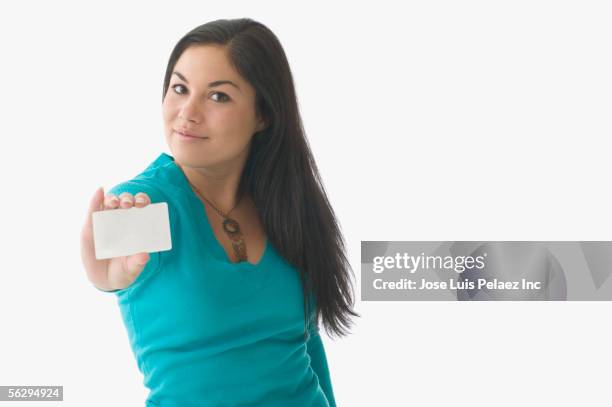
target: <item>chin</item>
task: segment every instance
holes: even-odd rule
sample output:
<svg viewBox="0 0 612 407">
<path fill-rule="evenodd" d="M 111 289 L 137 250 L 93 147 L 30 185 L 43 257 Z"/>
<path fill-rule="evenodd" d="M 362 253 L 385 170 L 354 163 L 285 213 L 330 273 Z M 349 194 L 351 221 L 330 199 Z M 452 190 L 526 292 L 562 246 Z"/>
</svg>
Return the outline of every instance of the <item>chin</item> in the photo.
<svg viewBox="0 0 612 407">
<path fill-rule="evenodd" d="M 189 167 L 204 167 L 210 164 L 208 160 L 204 159 L 204 153 L 196 149 L 192 149 L 181 147 L 176 148 L 170 148 L 172 155 L 176 161 L 182 165 Z"/>
</svg>

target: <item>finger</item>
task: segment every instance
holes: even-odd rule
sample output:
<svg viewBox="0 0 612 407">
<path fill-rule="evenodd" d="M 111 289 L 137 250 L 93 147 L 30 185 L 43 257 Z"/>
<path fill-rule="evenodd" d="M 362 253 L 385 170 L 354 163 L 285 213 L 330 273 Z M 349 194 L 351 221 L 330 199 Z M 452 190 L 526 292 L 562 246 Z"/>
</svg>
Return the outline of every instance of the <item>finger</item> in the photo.
<svg viewBox="0 0 612 407">
<path fill-rule="evenodd" d="M 143 192 L 140 192 L 135 195 L 135 206 L 141 208 L 149 204 L 150 204 L 150 199 L 147 194 Z"/>
<path fill-rule="evenodd" d="M 119 207 L 120 201 L 118 197 L 112 194 L 107 194 L 104 201 L 104 208 L 107 209 L 115 209 Z"/>
<path fill-rule="evenodd" d="M 93 213 L 98 211 L 103 210 L 104 191 L 103 187 L 99 187 L 96 191 L 90 201 L 86 219 L 81 234 L 81 256 L 85 267 L 88 272 L 91 270 L 96 270 L 96 266 L 95 249 L 93 239 L 93 220 L 92 222 Z"/>
<path fill-rule="evenodd" d="M 119 195 L 120 203 L 120 208 L 125 208 L 123 209 L 131 208 L 134 204 L 134 199 L 132 194 L 128 192 L 124 192 Z"/>
</svg>

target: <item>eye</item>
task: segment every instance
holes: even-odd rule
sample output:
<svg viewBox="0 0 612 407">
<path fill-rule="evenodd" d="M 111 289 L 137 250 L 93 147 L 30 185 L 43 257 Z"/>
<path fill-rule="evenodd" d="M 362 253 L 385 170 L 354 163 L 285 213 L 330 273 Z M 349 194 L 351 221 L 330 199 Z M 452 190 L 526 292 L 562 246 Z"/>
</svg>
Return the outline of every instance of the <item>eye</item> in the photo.
<svg viewBox="0 0 612 407">
<path fill-rule="evenodd" d="M 212 93 L 213 97 L 215 95 L 221 95 L 221 100 L 214 100 L 221 103 L 229 102 L 228 101 L 230 100 L 229 96 L 221 92 L 216 92 Z"/>
<path fill-rule="evenodd" d="M 225 103 L 231 100 L 227 94 L 220 92 L 214 92 L 210 95 L 214 96 L 217 95 L 220 97 L 217 99 L 212 99 L 215 101 L 221 103 Z M 186 92 L 186 88 L 184 85 L 180 84 L 176 84 L 171 86 L 175 93 L 180 94 L 185 94 Z M 181 91 L 177 90 L 179 87 L 185 89 L 185 91 Z"/>
<path fill-rule="evenodd" d="M 183 88 L 185 87 L 181 84 L 176 84 L 172 86 L 171 85 L 172 89 L 176 92 L 174 93 L 180 94 L 184 94 L 181 92 L 177 92 L 177 87 L 183 87 Z"/>
</svg>

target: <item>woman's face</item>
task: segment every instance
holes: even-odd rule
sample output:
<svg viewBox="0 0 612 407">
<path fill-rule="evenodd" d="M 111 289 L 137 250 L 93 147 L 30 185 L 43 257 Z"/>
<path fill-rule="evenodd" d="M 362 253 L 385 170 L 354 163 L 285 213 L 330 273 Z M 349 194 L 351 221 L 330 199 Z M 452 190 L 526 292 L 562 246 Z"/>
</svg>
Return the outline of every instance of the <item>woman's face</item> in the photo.
<svg viewBox="0 0 612 407">
<path fill-rule="evenodd" d="M 190 167 L 223 168 L 229 166 L 244 164 L 248 155 L 251 139 L 254 133 L 264 128 L 264 122 L 257 117 L 255 106 L 255 89 L 234 70 L 226 56 L 224 47 L 217 45 L 195 45 L 187 48 L 182 54 L 175 65 L 162 106 L 165 134 L 168 145 L 176 161 Z M 184 131 L 201 138 L 186 138 L 178 133 Z"/>
</svg>

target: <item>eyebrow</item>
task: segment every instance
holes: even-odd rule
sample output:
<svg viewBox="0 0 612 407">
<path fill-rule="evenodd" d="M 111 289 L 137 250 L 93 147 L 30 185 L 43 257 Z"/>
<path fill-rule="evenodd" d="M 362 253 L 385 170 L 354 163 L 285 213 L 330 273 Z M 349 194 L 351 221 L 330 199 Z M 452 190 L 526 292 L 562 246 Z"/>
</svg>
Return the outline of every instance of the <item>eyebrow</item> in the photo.
<svg viewBox="0 0 612 407">
<path fill-rule="evenodd" d="M 233 82 L 229 80 L 219 80 L 211 82 L 207 85 L 210 87 L 216 87 L 224 84 L 228 84 L 233 86 L 239 90 L 240 91 L 241 91 L 239 87 Z M 182 80 L 187 83 L 189 83 L 185 76 L 180 73 L 181 72 L 175 71 L 172 74 L 177 76 Z"/>
</svg>

